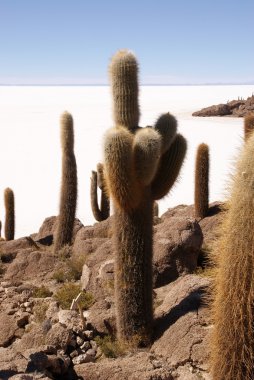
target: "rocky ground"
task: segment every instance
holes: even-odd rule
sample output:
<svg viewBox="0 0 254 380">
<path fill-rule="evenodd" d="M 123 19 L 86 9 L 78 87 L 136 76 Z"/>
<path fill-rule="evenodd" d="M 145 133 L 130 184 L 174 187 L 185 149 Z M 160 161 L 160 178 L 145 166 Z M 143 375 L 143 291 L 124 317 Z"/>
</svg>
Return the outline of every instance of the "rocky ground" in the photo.
<svg viewBox="0 0 254 380">
<path fill-rule="evenodd" d="M 1 265 L 0 288 L 0 379 L 25 380 L 35 379 L 132 380 L 192 380 L 209 379 L 208 348 L 209 334 L 212 328 L 205 300 L 212 279 L 200 268 L 205 266 L 205 253 L 209 252 L 212 242 L 216 236 L 216 229 L 222 214 L 221 204 L 216 203 L 210 206 L 209 216 L 199 221 L 193 218 L 193 206 L 179 206 L 169 210 L 159 218 L 155 218 L 154 231 L 154 335 L 151 347 L 130 352 L 115 341 L 114 284 L 114 258 L 111 240 L 112 230 L 112 217 L 93 226 L 84 226 L 76 219 L 72 246 L 64 248 L 57 257 L 53 254 L 52 244 L 56 226 L 56 217 L 46 218 L 39 232 L 30 236 L 7 242 L 0 242 Z M 76 300 L 70 310 L 71 300 Z"/>
<path fill-rule="evenodd" d="M 213 105 L 202 109 L 193 113 L 192 116 L 199 116 L 203 117 L 216 116 L 225 116 L 240 117 L 244 117 L 249 113 L 253 113 L 254 111 L 254 96 L 252 95 L 252 96 L 247 98 L 247 100 L 233 100 L 224 104 Z"/>
</svg>

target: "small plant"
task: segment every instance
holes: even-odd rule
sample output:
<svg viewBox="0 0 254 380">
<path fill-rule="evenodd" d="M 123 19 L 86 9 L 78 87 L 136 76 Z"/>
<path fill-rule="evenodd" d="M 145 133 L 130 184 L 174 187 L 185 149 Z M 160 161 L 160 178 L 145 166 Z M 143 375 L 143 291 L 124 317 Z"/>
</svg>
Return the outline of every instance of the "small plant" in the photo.
<svg viewBox="0 0 254 380">
<path fill-rule="evenodd" d="M 71 246 L 68 244 L 64 245 L 60 250 L 59 248 L 57 255 L 60 261 L 64 261 L 69 258 L 70 258 L 72 250 L 71 252 Z"/>
<path fill-rule="evenodd" d="M 48 309 L 48 304 L 45 302 L 41 302 L 37 304 L 36 304 L 33 309 L 33 313 L 35 322 L 42 323 L 46 318 L 46 313 Z"/>
<path fill-rule="evenodd" d="M 42 298 L 51 297 L 53 293 L 46 287 L 44 285 L 38 288 L 33 291 L 32 297 L 37 298 Z"/>
<path fill-rule="evenodd" d="M 86 259 L 83 255 L 83 257 L 81 257 L 74 256 L 69 258 L 65 259 L 59 264 L 59 268 L 55 271 L 52 278 L 56 280 L 59 283 L 63 283 L 67 281 L 69 282 L 71 281 L 75 281 L 79 280 L 82 274 L 83 265 L 84 265 Z"/>
<path fill-rule="evenodd" d="M 78 284 L 74 284 L 74 283 L 69 282 L 67 283 L 66 283 L 59 289 L 55 295 L 55 298 L 59 303 L 62 309 L 69 309 L 72 303 L 73 299 L 74 299 L 79 295 L 80 291 L 80 287 Z M 82 310 L 87 310 L 94 302 L 94 298 L 91 292 L 84 292 L 82 295 L 81 299 L 79 300 L 79 304 Z"/>
<path fill-rule="evenodd" d="M 103 336 L 105 337 L 96 336 L 95 339 L 95 340 L 97 344 L 101 349 L 102 353 L 108 358 L 116 358 L 124 354 L 125 350 L 124 346 L 119 343 L 118 341 L 114 340 L 113 339 L 113 338 L 108 335 Z"/>
<path fill-rule="evenodd" d="M 52 277 L 53 279 L 57 281 L 57 283 L 64 283 L 66 279 L 66 276 L 64 271 L 60 269 L 56 271 L 55 271 Z"/>
</svg>

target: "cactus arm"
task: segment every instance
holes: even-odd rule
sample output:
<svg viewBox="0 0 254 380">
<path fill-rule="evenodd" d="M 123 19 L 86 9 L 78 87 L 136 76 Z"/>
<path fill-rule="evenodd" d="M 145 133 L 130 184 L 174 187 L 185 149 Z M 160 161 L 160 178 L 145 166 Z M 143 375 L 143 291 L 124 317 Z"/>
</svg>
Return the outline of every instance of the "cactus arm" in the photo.
<svg viewBox="0 0 254 380">
<path fill-rule="evenodd" d="M 160 134 L 150 127 L 149 127 L 138 130 L 134 138 L 133 149 L 134 161 L 135 173 L 137 180 L 141 185 L 146 186 L 150 184 L 154 177 L 156 173 L 160 157 L 161 145 L 161 138 Z"/>
<path fill-rule="evenodd" d="M 130 52 L 126 50 L 120 50 L 112 59 L 109 69 L 112 87 L 113 103 L 113 113 L 115 124 L 123 126 L 130 130 L 134 130 L 137 128 L 139 121 L 138 87 L 138 64 L 134 55 Z"/>
<path fill-rule="evenodd" d="M 186 152 L 187 148 L 187 144 L 185 139 L 182 135 L 178 134 L 177 135 L 167 152 L 162 155 L 156 175 L 151 185 L 152 197 L 154 200 L 158 200 L 165 196 L 169 191 L 175 182 L 179 174 Z"/>
<path fill-rule="evenodd" d="M 174 116 L 169 113 L 165 113 L 167 114 L 162 114 L 158 119 L 155 124 L 155 130 L 159 132 L 162 138 L 161 153 L 163 154 L 167 151 L 174 140 L 176 136 L 177 124 L 177 122 Z"/>
<path fill-rule="evenodd" d="M 106 186 L 108 194 L 111 196 L 115 204 L 122 209 L 129 210 L 134 209 L 139 204 L 141 197 L 141 192 L 134 174 L 132 147 L 133 141 L 133 135 L 125 128 L 112 128 L 106 133 L 104 145 L 104 156 L 105 178 Z"/>
</svg>

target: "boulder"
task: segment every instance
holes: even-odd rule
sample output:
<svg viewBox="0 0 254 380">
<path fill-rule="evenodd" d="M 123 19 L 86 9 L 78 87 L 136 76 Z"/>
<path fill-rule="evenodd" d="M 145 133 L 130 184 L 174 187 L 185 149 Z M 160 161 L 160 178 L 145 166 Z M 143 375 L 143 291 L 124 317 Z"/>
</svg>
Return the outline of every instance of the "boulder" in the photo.
<svg viewBox="0 0 254 380">
<path fill-rule="evenodd" d="M 224 104 L 215 105 L 208 107 L 202 109 L 193 113 L 192 116 L 200 116 L 204 117 L 215 116 L 227 116 L 240 117 L 244 117 L 249 113 L 254 112 L 254 95 L 251 95 L 253 96 L 247 98 L 247 100 L 233 100 Z"/>
<path fill-rule="evenodd" d="M 210 278 L 201 277 L 194 275 L 187 275 L 164 287 L 156 290 L 156 302 L 160 304 L 155 311 L 155 332 L 154 330 L 155 341 L 151 348 L 151 352 L 157 355 L 161 355 L 167 359 L 168 363 L 176 368 L 188 362 L 200 371 L 208 371 L 208 358 L 209 354 L 208 347 L 209 334 L 212 326 L 209 320 L 209 311 L 206 306 L 205 297 L 211 284 Z"/>
<path fill-rule="evenodd" d="M 56 216 L 52 216 L 45 219 L 41 227 L 40 228 L 38 233 L 33 235 L 33 239 L 37 242 L 42 243 L 40 244 L 50 245 L 50 242 L 53 242 L 53 237 L 56 232 L 57 228 L 57 223 L 58 219 Z M 75 239 L 75 237 L 78 232 L 83 226 L 83 225 L 80 220 L 76 218 L 74 223 L 73 234 L 73 242 Z"/>
<path fill-rule="evenodd" d="M 152 355 L 146 352 L 139 352 L 135 354 L 130 354 L 125 357 L 114 359 L 106 359 L 96 363 L 90 363 L 75 365 L 74 368 L 78 376 L 79 376 L 85 379 L 94 380 L 135 380 L 174 380 L 171 374 L 172 370 L 165 359 L 158 359 Z"/>
<path fill-rule="evenodd" d="M 0 241 L 0 245 L 1 259 L 4 262 L 8 262 L 12 261 L 20 250 L 25 250 L 25 249 L 29 251 L 34 250 L 38 248 L 38 246 L 32 238 L 28 237 L 23 237 L 15 240 L 5 241 Z"/>
<path fill-rule="evenodd" d="M 202 246 L 203 237 L 201 229 L 197 221 L 192 218 L 173 216 L 166 219 L 164 215 L 163 222 L 158 225 L 154 236 L 154 249 L 153 268 L 154 284 L 155 288 L 162 286 L 177 279 L 180 276 L 189 273 L 193 273 L 196 268 L 201 246 Z"/>
<path fill-rule="evenodd" d="M 193 115 L 191 116 L 211 117 L 209 116 L 221 116 L 230 115 L 231 111 L 230 107 L 226 104 L 220 104 L 218 105 L 214 105 L 204 108 L 191 114 Z"/>
<path fill-rule="evenodd" d="M 0 327 L 1 325 L 0 333 L 0 347 L 5 347 L 9 346 L 12 342 L 13 338 L 15 337 L 15 333 L 18 328 L 18 326 L 15 317 L 7 314 L 5 312 L 1 312 L 0 317 Z"/>
<path fill-rule="evenodd" d="M 11 280 L 15 279 L 15 281 L 30 280 L 34 280 L 37 284 L 51 278 L 54 270 L 56 259 L 52 253 L 47 251 L 41 250 L 26 250 L 19 250 L 15 259 L 8 266 L 4 276 L 4 280 Z"/>
</svg>

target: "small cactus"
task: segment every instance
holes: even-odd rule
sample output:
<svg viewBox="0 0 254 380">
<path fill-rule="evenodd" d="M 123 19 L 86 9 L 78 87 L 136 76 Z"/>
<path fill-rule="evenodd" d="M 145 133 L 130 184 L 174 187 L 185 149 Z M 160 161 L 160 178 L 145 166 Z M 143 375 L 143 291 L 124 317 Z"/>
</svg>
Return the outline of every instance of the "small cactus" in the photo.
<svg viewBox="0 0 254 380">
<path fill-rule="evenodd" d="M 247 140 L 253 131 L 254 129 L 254 113 L 248 113 L 244 118 L 244 138 L 246 142 Z"/>
<path fill-rule="evenodd" d="M 254 134 L 252 134 L 247 141 L 236 166 L 236 173 L 233 179 L 231 193 L 227 211 L 221 229 L 221 236 L 216 245 L 216 249 L 214 253 L 216 263 L 218 267 L 215 280 L 214 299 L 212 309 L 213 325 L 210 351 L 211 355 L 212 380 L 249 380 L 254 379 L 254 331 L 253 327 L 254 315 L 253 307 L 254 303 L 254 217 L 253 187 L 254 183 Z"/>
<path fill-rule="evenodd" d="M 74 141 L 73 120 L 71 114 L 65 111 L 61 117 L 61 134 L 62 156 L 62 177 L 60 201 L 60 210 L 58 218 L 56 236 L 55 234 L 54 250 L 56 254 L 63 246 L 71 243 L 75 218 L 77 197 L 77 174 L 76 161 L 74 153 Z"/>
<path fill-rule="evenodd" d="M 119 339 L 131 345 L 149 344 L 151 337 L 151 331 L 153 316 L 152 293 L 152 237 L 153 209 L 154 201 L 166 195 L 178 176 L 186 151 L 186 142 L 184 138 L 176 133 L 177 125 L 175 118 L 169 114 L 162 115 L 156 123 L 155 128 L 150 127 L 142 128 L 138 127 L 139 119 L 138 90 L 138 66 L 135 56 L 128 51 L 120 51 L 113 57 L 110 67 L 115 127 L 106 132 L 104 143 L 104 162 L 106 186 L 114 205 L 114 216 L 113 239 L 116 253 L 115 270 L 115 285 L 117 317 L 117 333 Z"/>
<path fill-rule="evenodd" d="M 93 214 L 96 220 L 98 221 L 102 221 L 108 218 L 109 217 L 110 209 L 110 203 L 109 199 L 105 190 L 104 178 L 103 169 L 103 165 L 99 163 L 97 166 L 97 173 L 96 171 L 92 171 L 91 183 L 90 191 L 91 203 Z M 98 204 L 97 188 L 97 184 L 101 191 L 101 195 L 100 208 Z"/>
<path fill-rule="evenodd" d="M 15 232 L 15 202 L 14 195 L 13 191 L 9 188 L 6 188 L 4 192 L 5 213 L 5 238 L 7 241 L 10 240 L 14 240 Z"/>
<path fill-rule="evenodd" d="M 207 215 L 209 207 L 209 146 L 203 143 L 198 146 L 196 157 L 195 178 L 195 198 L 194 202 L 195 210 L 195 218 L 203 218 Z"/>
</svg>

